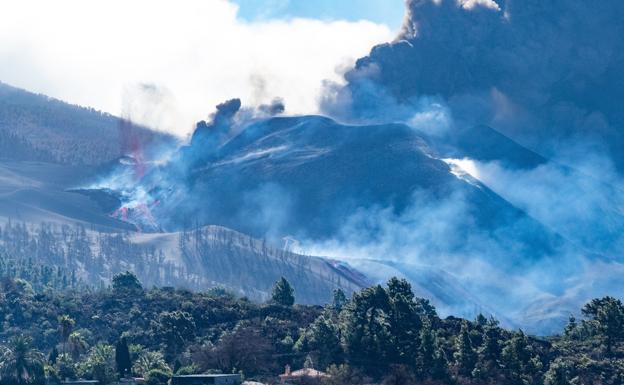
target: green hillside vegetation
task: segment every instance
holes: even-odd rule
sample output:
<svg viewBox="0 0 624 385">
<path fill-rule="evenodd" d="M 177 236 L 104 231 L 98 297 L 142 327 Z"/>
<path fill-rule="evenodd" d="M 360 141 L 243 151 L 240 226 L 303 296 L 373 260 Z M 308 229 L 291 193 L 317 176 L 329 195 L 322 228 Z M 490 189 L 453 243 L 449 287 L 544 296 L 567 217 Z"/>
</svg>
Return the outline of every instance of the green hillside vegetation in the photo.
<svg viewBox="0 0 624 385">
<path fill-rule="evenodd" d="M 292 288 L 286 280 L 277 281 L 272 300 L 264 304 L 254 303 L 219 289 L 198 293 L 174 288 L 144 288 L 133 273 L 123 273 L 114 277 L 110 287 L 97 290 L 57 289 L 54 283 L 37 291 L 24 279 L 4 278 L 0 288 L 0 339 L 3 343 L 0 360 L 0 384 L 43 384 L 45 379 L 76 378 L 98 379 L 104 384 L 112 383 L 121 375 L 145 376 L 153 384 L 162 383 L 175 373 L 240 372 L 247 378 L 275 382 L 286 364 L 293 368 L 312 367 L 326 371 L 332 376 L 321 381 L 326 384 L 545 384 L 621 384 L 624 379 L 624 307 L 619 300 L 609 297 L 593 300 L 582 309 L 583 320 L 572 319 L 560 336 L 541 338 L 502 328 L 496 320 L 482 316 L 472 321 L 451 317 L 442 320 L 428 300 L 414 296 L 408 282 L 393 277 L 385 286 L 374 286 L 355 293 L 350 300 L 338 290 L 331 304 L 324 307 L 292 305 Z"/>
</svg>

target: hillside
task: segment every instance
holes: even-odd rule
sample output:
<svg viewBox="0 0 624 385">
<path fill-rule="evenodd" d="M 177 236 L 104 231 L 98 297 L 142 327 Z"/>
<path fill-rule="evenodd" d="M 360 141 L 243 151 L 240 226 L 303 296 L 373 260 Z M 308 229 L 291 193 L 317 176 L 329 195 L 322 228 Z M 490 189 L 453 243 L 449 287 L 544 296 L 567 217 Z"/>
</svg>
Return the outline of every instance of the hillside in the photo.
<svg viewBox="0 0 624 385">
<path fill-rule="evenodd" d="M 322 304 L 330 301 L 333 290 L 340 288 L 347 293 L 352 293 L 371 283 L 367 278 L 346 264 L 338 261 L 311 256 L 305 256 L 274 247 L 263 240 L 255 239 L 223 227 L 209 226 L 179 233 L 133 234 L 129 239 L 132 244 L 155 248 L 164 256 L 163 262 L 172 264 L 179 269 L 179 277 L 167 284 L 199 290 L 214 287 L 224 287 L 239 295 L 244 296 L 256 301 L 265 301 L 270 297 L 272 285 L 282 276 L 287 278 L 293 284 L 299 302 L 303 304 Z M 140 266 L 135 266 L 133 270 L 141 270 Z"/>
<path fill-rule="evenodd" d="M 134 225 L 114 218 L 109 215 L 116 206 L 104 204 L 101 197 L 87 194 L 73 189 L 96 174 L 98 169 L 40 162 L 0 162 L 0 256 L 14 260 L 30 260 L 47 266 L 63 268 L 91 287 L 97 287 L 108 284 L 113 274 L 129 269 L 137 273 L 146 284 L 182 287 L 197 290 L 204 290 L 215 287 L 225 287 L 238 294 L 261 302 L 268 298 L 271 286 L 281 275 L 289 278 L 294 284 L 302 303 L 323 303 L 329 299 L 333 290 L 338 287 L 349 293 L 368 284 L 366 278 L 346 265 L 322 258 L 299 255 L 272 247 L 261 241 L 227 229 L 214 226 L 187 232 L 147 234 L 137 233 Z"/>
<path fill-rule="evenodd" d="M 96 165 L 113 160 L 127 153 L 136 151 L 136 143 L 146 145 L 153 141 L 158 142 L 173 141 L 173 137 L 134 125 L 119 118 L 93 109 L 69 104 L 62 101 L 16 88 L 0 82 L 0 151 L 0 159 L 42 161 L 76 165 Z"/>
</svg>

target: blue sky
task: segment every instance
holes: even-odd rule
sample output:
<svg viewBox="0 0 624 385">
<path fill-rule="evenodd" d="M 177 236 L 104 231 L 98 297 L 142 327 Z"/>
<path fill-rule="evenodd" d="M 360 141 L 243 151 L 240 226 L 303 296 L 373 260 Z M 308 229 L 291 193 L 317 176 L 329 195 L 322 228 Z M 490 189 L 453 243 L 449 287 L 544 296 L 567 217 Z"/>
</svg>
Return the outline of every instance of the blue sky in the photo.
<svg viewBox="0 0 624 385">
<path fill-rule="evenodd" d="M 340 19 L 354 21 L 363 19 L 388 25 L 391 29 L 396 30 L 400 27 L 404 13 L 404 0 L 234 0 L 240 7 L 239 16 L 245 19 L 250 20 L 277 18 L 300 17 L 335 20 Z"/>
</svg>

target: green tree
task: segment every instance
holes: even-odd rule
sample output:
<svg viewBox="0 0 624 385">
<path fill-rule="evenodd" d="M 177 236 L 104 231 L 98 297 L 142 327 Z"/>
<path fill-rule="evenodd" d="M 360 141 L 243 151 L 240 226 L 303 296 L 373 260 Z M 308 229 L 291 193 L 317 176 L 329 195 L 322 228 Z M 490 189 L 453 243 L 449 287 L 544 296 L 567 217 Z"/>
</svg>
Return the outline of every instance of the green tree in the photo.
<svg viewBox="0 0 624 385">
<path fill-rule="evenodd" d="M 381 385 L 397 385 L 416 384 L 417 380 L 415 375 L 409 367 L 405 365 L 391 365 L 390 371 L 384 378 Z"/>
<path fill-rule="evenodd" d="M 348 302 L 348 299 L 343 290 L 339 289 L 335 289 L 333 292 L 332 303 L 332 307 L 336 312 L 340 312 Z"/>
<path fill-rule="evenodd" d="M 380 284 L 372 287 L 364 289 L 358 293 L 354 294 L 353 299 L 341 314 L 342 321 L 341 326 L 341 332 L 344 339 L 348 361 L 353 365 L 366 371 L 371 375 L 380 376 L 387 373 L 392 355 L 395 350 L 391 333 L 390 310 L 390 300 L 386 291 Z"/>
<path fill-rule="evenodd" d="M 68 354 L 68 345 L 67 345 L 69 337 L 72 333 L 75 322 L 70 316 L 66 315 L 62 315 L 58 317 L 59 332 L 63 346 L 63 352 Z"/>
<path fill-rule="evenodd" d="M 584 306 L 582 313 L 587 317 L 593 320 L 596 324 L 599 332 L 605 340 L 607 353 L 611 353 L 614 344 L 621 341 L 624 336 L 624 307 L 621 301 L 612 297 L 607 296 L 603 298 L 593 300 Z"/>
<path fill-rule="evenodd" d="M 178 369 L 175 373 L 177 375 L 191 375 L 200 373 L 199 368 L 194 364 L 190 364 L 192 365 L 183 366 Z"/>
<path fill-rule="evenodd" d="M 342 350 L 339 335 L 340 333 L 338 325 L 334 322 L 329 311 L 326 311 L 317 318 L 303 334 L 301 338 L 305 338 L 306 342 L 304 346 L 298 341 L 297 346 L 297 350 L 309 350 L 317 353 L 318 357 L 315 361 L 317 368 L 325 370 L 331 364 L 338 364 L 342 362 Z"/>
<path fill-rule="evenodd" d="M 0 382 L 4 385 L 30 385 L 43 384 L 44 380 L 44 370 L 45 358 L 43 354 L 32 347 L 32 338 L 19 335 L 11 338 L 6 346 L 3 346 L 0 352 Z"/>
<path fill-rule="evenodd" d="M 571 373 L 571 369 L 570 364 L 561 359 L 556 359 L 550 366 L 544 377 L 544 385 L 572 385 L 571 379 L 572 379 Z"/>
<path fill-rule="evenodd" d="M 501 349 L 500 339 L 501 339 L 500 329 L 495 324 L 487 323 L 484 328 L 483 335 L 482 344 L 479 350 L 479 353 L 484 360 L 489 361 L 496 362 L 500 359 Z"/>
<path fill-rule="evenodd" d="M 577 338 L 576 337 L 576 335 L 578 331 L 578 324 L 574 315 L 570 315 L 568 322 L 564 330 L 564 334 L 566 338 L 571 339 Z"/>
<path fill-rule="evenodd" d="M 58 350 L 56 346 L 54 346 L 51 351 L 48 357 L 48 363 L 52 365 L 54 365 L 59 355 L 59 354 Z"/>
<path fill-rule="evenodd" d="M 430 319 L 423 322 L 420 334 L 420 340 L 419 353 L 416 362 L 417 374 L 423 379 L 431 378 L 432 380 L 444 381 L 448 380 L 448 364 L 445 353 L 441 345 L 437 332 L 432 327 Z"/>
<path fill-rule="evenodd" d="M 112 285 L 114 293 L 123 294 L 127 294 L 141 292 L 143 288 L 139 280 L 136 275 L 128 271 L 115 275 L 112 280 Z"/>
<path fill-rule="evenodd" d="M 509 384 L 522 384 L 526 382 L 537 373 L 535 367 L 528 337 L 521 331 L 514 333 L 512 338 L 506 341 L 501 353 L 501 360 L 503 365 L 506 370 Z"/>
<path fill-rule="evenodd" d="M 475 319 L 475 324 L 482 327 L 486 325 L 487 325 L 487 318 L 481 313 L 479 313 Z"/>
<path fill-rule="evenodd" d="M 47 364 L 49 365 L 44 365 L 44 377 L 45 375 L 46 382 L 51 383 L 60 384 L 62 380 L 61 379 L 61 378 L 56 371 L 55 367 L 54 366 Z"/>
<path fill-rule="evenodd" d="M 437 318 L 437 313 L 435 308 L 428 299 L 420 298 L 415 298 L 416 308 L 417 313 L 423 317 L 431 319 Z"/>
<path fill-rule="evenodd" d="M 176 310 L 178 311 L 167 312 L 163 312 L 159 315 L 158 324 L 159 333 L 166 345 L 166 352 L 169 358 L 173 360 L 187 341 L 194 337 L 195 333 L 196 327 L 193 317 L 187 312 Z"/>
<path fill-rule="evenodd" d="M 407 280 L 394 277 L 387 282 L 387 291 L 390 304 L 389 313 L 390 331 L 392 335 L 394 350 L 389 358 L 391 362 L 406 365 L 413 365 L 417 357 L 420 333 L 422 322 L 411 286 Z"/>
<path fill-rule="evenodd" d="M 74 361 L 78 361 L 81 355 L 86 352 L 88 348 L 88 344 L 82 335 L 78 332 L 73 332 L 69 335 L 67 343 L 68 347 L 68 351 Z"/>
<path fill-rule="evenodd" d="M 289 307 L 293 305 L 295 301 L 294 290 L 290 283 L 282 276 L 275 284 L 273 288 L 272 295 L 272 302 L 280 305 Z"/>
<path fill-rule="evenodd" d="M 77 377 L 76 366 L 75 362 L 69 354 L 63 353 L 58 356 L 55 366 L 56 372 L 61 379 L 74 379 Z"/>
<path fill-rule="evenodd" d="M 435 344 L 439 346 L 437 346 L 435 355 L 433 363 L 430 371 L 432 379 L 441 381 L 444 383 L 448 383 L 449 374 L 448 371 L 448 361 L 446 357 L 446 354 L 440 344 Z"/>
<path fill-rule="evenodd" d="M 371 379 L 364 374 L 360 371 L 348 365 L 344 364 L 339 366 L 333 365 L 327 369 L 329 377 L 323 379 L 322 382 L 323 385 L 358 385 L 367 384 L 371 383 Z"/>
<path fill-rule="evenodd" d="M 140 377 L 144 377 L 150 370 L 154 369 L 158 369 L 164 371 L 171 371 L 170 367 L 168 366 L 162 353 L 155 351 L 144 351 L 139 354 L 132 367 L 132 370 L 134 374 Z"/>
<path fill-rule="evenodd" d="M 145 381 L 146 385 L 167 385 L 170 378 L 171 378 L 172 372 L 159 369 L 150 369 L 145 376 Z"/>
<path fill-rule="evenodd" d="M 417 368 L 419 373 L 422 378 L 432 377 L 431 369 L 434 367 L 434 362 L 436 359 L 436 352 L 437 348 L 436 340 L 436 336 L 433 331 L 429 322 L 424 323 L 420 333 L 420 339 L 419 354 L 417 360 Z"/>
<path fill-rule="evenodd" d="M 102 385 L 109 384 L 116 380 L 116 376 L 114 354 L 114 350 L 113 346 L 105 344 L 98 344 L 92 348 L 84 361 L 79 366 L 79 374 L 89 379 L 99 380 Z"/>
<path fill-rule="evenodd" d="M 116 367 L 118 372 L 121 377 L 125 377 L 131 373 L 132 364 L 129 350 L 126 337 L 123 337 L 119 339 L 115 348 L 115 357 Z"/>
<path fill-rule="evenodd" d="M 455 364 L 459 373 L 465 376 L 470 376 L 474 368 L 477 361 L 477 357 L 473 347 L 469 333 L 468 322 L 464 321 L 462 323 L 459 335 L 455 338 L 454 351 Z"/>
</svg>

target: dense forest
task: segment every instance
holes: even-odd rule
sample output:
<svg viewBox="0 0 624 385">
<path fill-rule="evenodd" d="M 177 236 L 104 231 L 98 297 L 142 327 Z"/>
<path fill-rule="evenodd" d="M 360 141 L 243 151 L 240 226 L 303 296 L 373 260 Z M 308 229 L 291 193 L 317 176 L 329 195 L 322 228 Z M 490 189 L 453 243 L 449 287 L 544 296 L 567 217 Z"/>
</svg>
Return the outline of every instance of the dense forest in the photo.
<svg viewBox="0 0 624 385">
<path fill-rule="evenodd" d="M 39 292 L 25 279 L 4 278 L 0 286 L 0 383 L 4 385 L 43 384 L 46 379 L 53 382 L 66 378 L 96 379 L 107 385 L 126 375 L 145 376 L 148 385 L 165 384 L 172 375 L 209 372 L 241 373 L 247 378 L 274 384 L 286 364 L 293 368 L 310 367 L 325 370 L 330 376 L 307 381 L 332 385 L 359 384 L 545 384 L 622 384 L 624 380 L 624 306 L 619 300 L 609 297 L 593 300 L 582 309 L 583 320 L 572 319 L 560 336 L 541 338 L 502 328 L 495 319 L 478 316 L 474 321 L 450 317 L 442 320 L 428 300 L 414 297 L 408 281 L 393 278 L 385 286 L 377 285 L 357 292 L 349 299 L 340 291 L 335 292 L 333 302 L 324 307 L 295 305 L 296 294 L 287 280 L 281 279 L 275 284 L 271 300 L 265 304 L 254 303 L 219 289 L 203 292 L 194 292 L 166 287 L 146 290 L 134 274 L 127 272 L 115 276 L 110 287 L 94 290 L 56 289 L 51 285 Z"/>
</svg>

